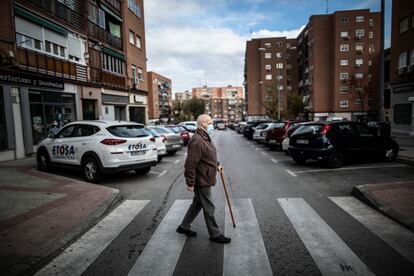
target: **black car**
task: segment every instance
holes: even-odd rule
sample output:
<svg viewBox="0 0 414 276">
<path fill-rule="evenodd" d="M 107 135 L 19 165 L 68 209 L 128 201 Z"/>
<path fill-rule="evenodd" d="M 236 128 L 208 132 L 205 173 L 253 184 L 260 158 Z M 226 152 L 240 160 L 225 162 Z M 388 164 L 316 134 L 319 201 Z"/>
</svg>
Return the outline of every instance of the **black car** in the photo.
<svg viewBox="0 0 414 276">
<path fill-rule="evenodd" d="M 246 126 L 245 126 L 243 134 L 248 140 L 252 140 L 254 135 L 255 129 L 259 124 L 264 123 L 268 123 L 273 121 L 269 120 L 260 120 L 258 121 L 251 121 L 247 122 Z"/>
<path fill-rule="evenodd" d="M 289 153 L 295 162 L 301 164 L 305 163 L 307 159 L 314 159 L 327 162 L 330 167 L 337 168 L 341 166 L 345 159 L 369 157 L 380 158 L 383 160 L 394 161 L 397 157 L 399 150 L 398 144 L 389 135 L 378 135 L 377 129 L 368 127 L 366 124 L 346 121 L 341 122 L 319 123 L 308 123 L 295 130 L 290 137 L 289 148 Z"/>
</svg>

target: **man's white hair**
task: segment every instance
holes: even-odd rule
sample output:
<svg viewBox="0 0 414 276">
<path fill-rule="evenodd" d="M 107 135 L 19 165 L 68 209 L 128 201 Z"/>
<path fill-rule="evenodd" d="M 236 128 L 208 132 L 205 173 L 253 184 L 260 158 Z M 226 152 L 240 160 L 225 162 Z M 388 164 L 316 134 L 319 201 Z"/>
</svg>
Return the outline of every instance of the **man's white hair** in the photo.
<svg viewBox="0 0 414 276">
<path fill-rule="evenodd" d="M 206 114 L 201 114 L 203 115 L 199 115 L 197 119 L 197 126 L 200 127 L 203 125 L 201 124 L 208 123 L 211 119 L 211 117 L 210 116 Z"/>
</svg>

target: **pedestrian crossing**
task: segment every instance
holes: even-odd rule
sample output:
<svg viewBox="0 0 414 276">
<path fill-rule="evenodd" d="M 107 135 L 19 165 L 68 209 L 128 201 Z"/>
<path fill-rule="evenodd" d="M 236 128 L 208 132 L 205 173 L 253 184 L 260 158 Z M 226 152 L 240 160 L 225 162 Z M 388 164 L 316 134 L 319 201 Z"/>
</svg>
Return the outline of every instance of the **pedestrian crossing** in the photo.
<svg viewBox="0 0 414 276">
<path fill-rule="evenodd" d="M 370 269 L 360 258 L 303 198 L 274 198 L 314 261 L 322 275 L 375 275 Z M 268 256 L 272 252 L 267 252 L 255 211 L 252 199 L 235 199 L 232 206 L 236 221 L 236 229 L 233 225 L 227 206 L 225 211 L 224 234 L 232 238 L 232 243 L 224 245 L 222 262 L 223 275 L 273 275 L 278 273 L 273 270 Z M 36 275 L 81 275 L 122 232 L 132 221 L 148 204 L 149 200 L 126 200 L 90 230 L 37 273 Z M 173 275 L 187 239 L 185 235 L 177 234 L 175 230 L 184 216 L 192 200 L 176 200 L 170 208 L 160 223 L 142 252 L 135 261 L 128 274 L 129 276 L 140 275 Z M 376 235 L 407 260 L 414 264 L 414 234 L 352 197 L 329 197 L 338 207 Z"/>
</svg>

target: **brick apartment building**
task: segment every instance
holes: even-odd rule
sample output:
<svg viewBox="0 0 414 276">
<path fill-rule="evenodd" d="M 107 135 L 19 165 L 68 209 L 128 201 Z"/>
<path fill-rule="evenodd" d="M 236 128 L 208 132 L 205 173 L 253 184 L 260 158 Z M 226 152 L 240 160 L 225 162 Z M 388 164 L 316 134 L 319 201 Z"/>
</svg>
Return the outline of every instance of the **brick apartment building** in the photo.
<svg viewBox="0 0 414 276">
<path fill-rule="evenodd" d="M 148 88 L 149 88 L 148 105 L 149 116 L 150 120 L 157 120 L 167 122 L 171 118 L 172 106 L 172 84 L 170 79 L 163 76 L 154 72 L 148 72 L 148 80 L 150 84 Z"/>
<path fill-rule="evenodd" d="M 37 143 L 47 135 L 55 120 L 62 125 L 72 121 L 86 119 L 131 119 L 145 123 L 146 119 L 147 84 L 143 78 L 138 85 L 134 85 L 134 74 L 131 66 L 136 64 L 138 79 L 139 75 L 138 68 L 142 68 L 142 76 L 146 76 L 145 44 L 143 0 L 102 0 L 98 1 L 64 0 L 37 1 L 33 0 L 4 0 L 0 12 L 2 25 L 0 35 L 0 160 L 20 158 L 35 152 Z M 141 48 L 128 42 L 130 29 L 141 39 Z"/>
<path fill-rule="evenodd" d="M 338 11 L 332 14 L 311 16 L 308 23 L 296 39 L 290 41 L 283 38 L 272 38 L 273 42 L 281 44 L 284 39 L 289 46 L 296 45 L 296 47 L 283 47 L 291 57 L 296 54 L 297 69 L 294 61 L 286 60 L 284 66 L 291 64 L 291 72 L 286 71 L 286 82 L 290 79 L 294 81 L 290 85 L 293 92 L 296 88 L 303 97 L 305 105 L 305 114 L 310 119 L 316 120 L 331 117 L 342 117 L 355 120 L 361 118 L 364 113 L 366 117 L 377 117 L 378 107 L 380 56 L 380 13 L 363 10 Z M 272 59 L 275 50 L 262 51 L 266 47 L 265 43 L 269 43 L 273 46 L 271 39 L 254 39 L 247 42 L 246 51 L 246 82 L 247 114 L 252 115 L 264 115 L 263 102 L 266 96 L 266 92 L 263 86 L 270 77 L 266 70 L 266 66 L 272 70 L 276 61 Z M 287 108 L 286 93 L 281 92 L 283 108 Z M 283 83 L 283 91 L 287 91 L 288 83 Z"/>
<path fill-rule="evenodd" d="M 188 100 L 192 98 L 192 92 L 191 92 L 187 90 L 188 91 L 180 92 L 176 92 L 175 95 L 175 100 L 182 102 L 183 101 Z"/>
<path fill-rule="evenodd" d="M 409 0 L 394 0 L 392 8 L 391 50 L 390 73 L 390 81 L 392 89 L 391 96 L 391 116 L 392 130 L 397 133 L 414 135 L 414 46 L 414 2 Z"/>
<path fill-rule="evenodd" d="M 234 87 L 230 85 L 226 87 L 207 87 L 207 86 L 192 88 L 192 97 L 199 98 L 204 100 L 206 104 L 206 108 L 205 112 L 210 115 L 214 119 L 222 119 L 226 121 L 233 122 L 242 120 L 243 116 L 243 108 L 244 104 L 243 89 L 242 87 Z"/>
<path fill-rule="evenodd" d="M 281 115 L 287 112 L 288 105 L 287 100 L 288 93 L 297 92 L 298 75 L 296 51 L 296 39 L 288 39 L 283 37 L 273 38 L 253 39 L 246 42 L 245 69 L 245 95 L 247 116 L 259 116 L 266 115 L 266 101 L 270 100 L 271 94 L 268 89 L 273 89 L 273 96 L 280 100 Z"/>
</svg>

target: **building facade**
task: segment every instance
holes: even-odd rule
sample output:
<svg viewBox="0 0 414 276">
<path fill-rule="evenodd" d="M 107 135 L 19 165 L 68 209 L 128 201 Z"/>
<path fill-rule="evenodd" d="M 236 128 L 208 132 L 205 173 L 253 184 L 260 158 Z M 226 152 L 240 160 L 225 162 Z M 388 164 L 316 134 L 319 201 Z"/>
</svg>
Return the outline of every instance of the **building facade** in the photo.
<svg viewBox="0 0 414 276">
<path fill-rule="evenodd" d="M 74 120 L 104 119 L 129 120 L 129 106 L 133 104 L 144 105 L 144 101 L 130 95 L 145 94 L 148 89 L 145 82 L 134 91 L 129 84 L 127 49 L 125 41 L 126 26 L 145 37 L 145 34 L 140 32 L 141 28 L 137 22 L 128 23 L 130 19 L 126 11 L 133 1 L 135 14 L 141 14 L 140 20 L 144 21 L 142 1 L 96 0 L 83 1 L 79 0 L 64 1 L 7 0 L 2 3 L 0 14 L 4 26 L 0 32 L 0 50 L 1 56 L 0 79 L 0 119 L 1 137 L 0 160 L 20 158 L 35 152 L 37 143 L 48 136 L 49 132 L 55 121 L 61 126 Z M 145 65 L 145 53 L 141 59 Z M 145 122 L 145 114 L 140 121 Z"/>
<path fill-rule="evenodd" d="M 170 79 L 159 74 L 154 72 L 148 72 L 148 77 L 147 78 L 150 83 L 149 88 L 148 106 L 149 112 L 149 119 L 151 120 L 163 122 L 165 123 L 171 121 L 172 103 L 172 83 Z"/>
<path fill-rule="evenodd" d="M 229 122 L 234 122 L 242 120 L 243 116 L 244 105 L 243 88 L 241 87 L 234 87 L 230 85 L 226 87 L 207 87 L 207 86 L 192 88 L 192 97 L 199 98 L 204 100 L 206 105 L 206 114 L 210 115 L 214 119 L 222 119 Z"/>
<path fill-rule="evenodd" d="M 390 110 L 392 128 L 393 132 L 414 135 L 414 46 L 414 2 L 407 0 L 394 0 L 392 8 L 391 50 L 390 71 L 391 97 L 391 112 Z"/>
<path fill-rule="evenodd" d="M 187 90 L 183 92 L 176 92 L 175 95 L 175 100 L 182 102 L 183 101 L 188 100 L 192 98 L 192 92 L 189 91 Z"/>
<path fill-rule="evenodd" d="M 271 38 L 253 39 L 246 42 L 245 67 L 245 96 L 247 116 L 263 116 L 268 115 L 269 105 L 280 102 L 280 107 L 281 117 L 287 112 L 288 106 L 288 93 L 297 92 L 297 78 L 296 39 L 288 39 L 285 37 Z"/>
</svg>

